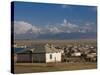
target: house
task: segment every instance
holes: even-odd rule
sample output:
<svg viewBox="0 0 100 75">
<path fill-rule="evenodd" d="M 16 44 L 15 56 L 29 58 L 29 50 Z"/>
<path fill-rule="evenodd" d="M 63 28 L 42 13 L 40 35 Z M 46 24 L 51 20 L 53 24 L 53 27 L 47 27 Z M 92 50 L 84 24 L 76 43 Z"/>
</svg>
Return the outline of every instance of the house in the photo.
<svg viewBox="0 0 100 75">
<path fill-rule="evenodd" d="M 81 52 L 75 52 L 70 55 L 72 56 L 77 56 L 75 57 L 80 56 L 81 56 Z"/>
<path fill-rule="evenodd" d="M 33 48 L 26 48 L 21 50 L 15 53 L 18 54 L 15 56 L 17 56 L 16 60 L 17 58 L 17 62 L 25 62 L 23 63 L 27 62 L 32 63 L 38 62 L 36 63 L 44 63 L 57 62 L 61 62 L 62 49 L 56 49 L 53 45 L 49 44 L 44 45 L 46 46 L 33 46 Z"/>
<path fill-rule="evenodd" d="M 92 61 L 93 62 L 97 61 L 97 54 L 95 53 L 91 53 L 86 55 L 86 60 L 90 62 Z"/>
</svg>

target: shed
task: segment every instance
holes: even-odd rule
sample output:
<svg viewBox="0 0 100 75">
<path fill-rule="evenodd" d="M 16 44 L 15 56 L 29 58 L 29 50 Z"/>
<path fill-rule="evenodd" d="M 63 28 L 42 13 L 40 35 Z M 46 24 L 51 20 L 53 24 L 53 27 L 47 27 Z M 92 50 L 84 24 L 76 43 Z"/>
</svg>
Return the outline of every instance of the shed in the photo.
<svg viewBox="0 0 100 75">
<path fill-rule="evenodd" d="M 16 52 L 17 56 L 17 62 L 21 62 L 26 63 L 24 62 L 35 63 L 44 63 L 57 62 L 61 62 L 61 58 L 62 50 L 60 49 L 56 49 L 53 45 L 49 44 L 44 45 L 46 46 L 35 45 L 37 46 L 32 46 L 32 48 L 26 48 Z"/>
</svg>

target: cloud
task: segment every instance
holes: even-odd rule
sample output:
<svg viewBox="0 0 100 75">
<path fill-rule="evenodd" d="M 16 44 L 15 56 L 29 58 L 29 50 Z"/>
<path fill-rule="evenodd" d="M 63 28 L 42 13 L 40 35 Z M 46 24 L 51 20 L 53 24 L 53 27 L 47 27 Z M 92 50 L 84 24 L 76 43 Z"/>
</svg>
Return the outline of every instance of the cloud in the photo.
<svg viewBox="0 0 100 75">
<path fill-rule="evenodd" d="M 78 32 L 84 33 L 89 32 L 96 32 L 97 29 L 95 23 L 92 22 L 84 23 L 84 25 L 77 25 L 72 23 L 65 19 L 64 19 L 62 24 L 60 26 L 60 30 L 67 33 Z"/>
<path fill-rule="evenodd" d="M 96 32 L 97 28 L 95 24 L 93 22 L 89 23 L 90 22 L 86 23 L 85 24 L 82 28 L 83 29 L 87 32 Z"/>
<path fill-rule="evenodd" d="M 61 29 L 63 29 L 63 32 L 69 33 L 73 32 L 77 32 L 79 28 L 79 26 L 75 24 L 68 22 L 65 18 L 63 22 L 61 25 Z"/>
<path fill-rule="evenodd" d="M 69 28 L 77 28 L 79 26 L 74 24 L 73 24 L 69 22 L 65 19 L 64 20 L 62 24 L 60 24 L 64 27 Z"/>
<path fill-rule="evenodd" d="M 33 25 L 27 22 L 21 21 L 14 21 L 14 32 L 15 34 L 19 34 L 32 33 L 39 33 L 40 29 Z"/>
<path fill-rule="evenodd" d="M 86 23 L 83 25 L 77 25 L 72 23 L 65 19 L 64 19 L 62 23 L 50 25 L 44 25 L 44 27 L 38 27 L 27 22 L 21 21 L 14 21 L 14 33 L 17 34 L 28 34 L 29 33 L 37 35 L 42 34 L 48 34 L 48 33 L 52 34 L 63 33 L 67 33 L 80 32 L 81 33 L 92 32 L 96 31 L 96 27 L 95 27 L 94 23 Z"/>
<path fill-rule="evenodd" d="M 56 33 L 61 33 L 62 31 L 56 26 L 48 28 L 49 33 L 58 34 Z"/>
</svg>

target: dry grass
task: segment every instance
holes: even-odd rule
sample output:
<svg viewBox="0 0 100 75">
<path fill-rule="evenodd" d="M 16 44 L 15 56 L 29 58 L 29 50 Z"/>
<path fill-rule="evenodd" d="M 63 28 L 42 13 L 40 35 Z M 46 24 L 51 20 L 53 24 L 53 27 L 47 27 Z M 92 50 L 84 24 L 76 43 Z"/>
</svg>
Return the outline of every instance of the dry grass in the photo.
<svg viewBox="0 0 100 75">
<path fill-rule="evenodd" d="M 70 44 L 77 44 L 75 43 L 80 44 L 92 44 L 96 45 L 97 41 L 96 43 L 96 40 L 90 39 L 86 39 L 88 40 L 16 40 L 15 43 L 17 43 L 19 45 L 25 45 L 29 46 L 34 45 L 45 45 L 47 43 L 54 44 L 58 45 L 57 44 L 61 46 L 62 44 L 62 46 Z"/>
<path fill-rule="evenodd" d="M 78 70 L 91 69 L 96 69 L 97 68 L 97 64 L 95 63 L 54 63 L 50 64 L 40 63 L 32 63 L 34 64 L 24 63 L 25 64 L 21 63 L 17 63 L 19 64 L 15 64 L 14 67 L 15 68 L 14 72 L 17 73 L 28 73 L 41 72 L 45 72 L 58 71 L 63 71 L 74 70 Z"/>
<path fill-rule="evenodd" d="M 80 62 L 81 63 L 55 63 L 57 64 L 53 63 L 52 64 L 38 63 L 31 64 L 25 63 L 18 63 L 14 65 L 14 72 L 17 73 L 28 73 L 41 72 L 45 72 L 58 71 L 62 71 L 77 70 L 92 69 L 96 69 L 97 68 L 97 64 L 95 63 L 90 63 L 92 62 L 86 63 L 88 62 L 84 63 Z M 90 40 L 86 39 L 88 40 L 35 40 L 37 41 L 33 40 L 16 40 L 15 42 L 20 45 L 20 44 L 23 45 L 24 45 L 24 44 L 28 46 L 35 45 L 43 45 L 47 43 L 53 44 L 57 44 L 61 46 L 61 45 L 64 46 L 65 44 L 65 46 L 69 44 L 89 44 L 96 45 L 97 44 L 96 40 Z"/>
</svg>

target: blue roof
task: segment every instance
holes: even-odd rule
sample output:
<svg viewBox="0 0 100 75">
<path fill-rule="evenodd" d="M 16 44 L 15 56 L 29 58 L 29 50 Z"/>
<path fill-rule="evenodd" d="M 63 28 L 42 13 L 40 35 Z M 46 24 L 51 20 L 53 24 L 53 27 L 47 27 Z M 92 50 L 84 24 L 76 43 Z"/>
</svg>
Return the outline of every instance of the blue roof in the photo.
<svg viewBox="0 0 100 75">
<path fill-rule="evenodd" d="M 14 53 L 16 53 L 24 50 L 26 48 L 14 48 Z"/>
</svg>

